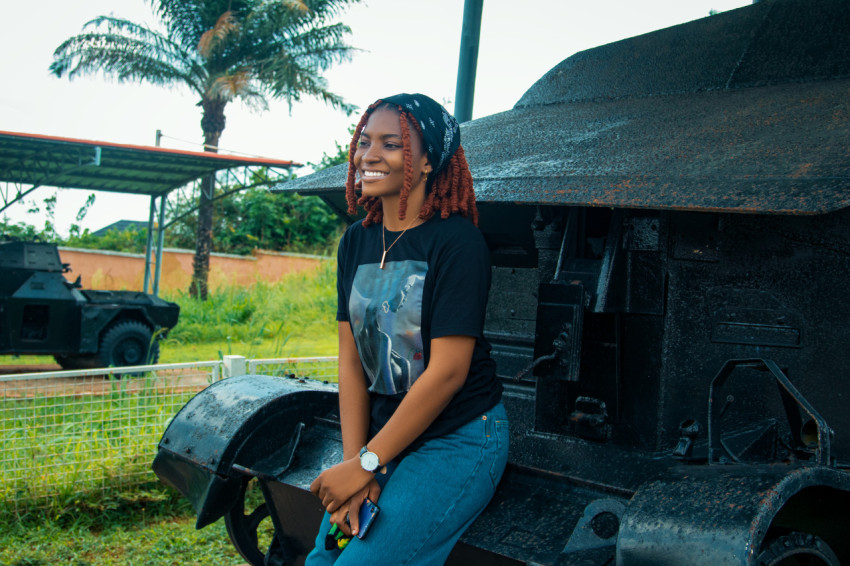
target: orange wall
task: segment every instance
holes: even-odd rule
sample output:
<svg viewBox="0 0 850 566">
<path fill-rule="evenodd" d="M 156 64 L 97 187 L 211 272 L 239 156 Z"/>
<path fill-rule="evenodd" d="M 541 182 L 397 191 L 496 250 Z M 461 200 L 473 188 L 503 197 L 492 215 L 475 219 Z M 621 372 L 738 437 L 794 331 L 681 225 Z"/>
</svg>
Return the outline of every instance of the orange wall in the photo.
<svg viewBox="0 0 850 566">
<path fill-rule="evenodd" d="M 71 271 L 64 275 L 71 282 L 81 275 L 83 289 L 120 290 L 143 290 L 144 276 L 144 255 L 60 247 L 59 251 L 62 262 L 70 264 Z M 212 288 L 233 284 L 249 285 L 259 279 L 268 282 L 276 282 L 287 274 L 315 268 L 328 258 L 298 254 L 290 254 L 256 250 L 252 256 L 239 256 L 223 254 L 212 254 L 210 258 L 210 270 L 209 283 Z M 190 285 L 194 252 L 189 250 L 165 249 L 163 254 L 160 290 L 186 290 Z M 152 278 L 155 269 L 152 264 Z"/>
</svg>

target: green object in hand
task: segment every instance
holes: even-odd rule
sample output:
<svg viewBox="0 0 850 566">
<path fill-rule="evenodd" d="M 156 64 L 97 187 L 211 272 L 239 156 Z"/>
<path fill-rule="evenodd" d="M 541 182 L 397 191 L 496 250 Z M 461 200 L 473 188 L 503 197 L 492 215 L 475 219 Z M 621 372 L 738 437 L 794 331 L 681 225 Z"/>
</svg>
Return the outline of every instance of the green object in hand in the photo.
<svg viewBox="0 0 850 566">
<path fill-rule="evenodd" d="M 352 538 L 344 534 L 336 524 L 332 524 L 331 528 L 325 538 L 325 546 L 326 550 L 332 550 L 336 548 L 340 550 L 344 549 L 348 545 Z"/>
</svg>

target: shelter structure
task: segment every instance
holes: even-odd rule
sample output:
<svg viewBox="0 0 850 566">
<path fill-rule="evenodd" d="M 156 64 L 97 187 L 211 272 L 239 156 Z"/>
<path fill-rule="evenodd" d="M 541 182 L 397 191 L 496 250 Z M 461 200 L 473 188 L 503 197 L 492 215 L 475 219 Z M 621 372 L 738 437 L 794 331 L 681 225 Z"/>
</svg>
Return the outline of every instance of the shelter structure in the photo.
<svg viewBox="0 0 850 566">
<path fill-rule="evenodd" d="M 217 183 L 241 184 L 244 189 L 250 186 L 249 175 L 253 169 L 268 168 L 273 174 L 273 182 L 279 182 L 288 178 L 290 169 L 301 165 L 292 161 L 180 150 L 4 131 L 0 131 L 0 212 L 44 186 L 102 191 L 150 196 L 145 266 L 144 292 L 148 292 L 150 286 L 154 228 L 158 202 L 158 212 L 155 271 L 153 279 L 153 295 L 158 293 L 165 224 L 165 206 L 170 192 L 211 174 Z M 215 191 L 215 186 L 200 189 Z"/>
</svg>

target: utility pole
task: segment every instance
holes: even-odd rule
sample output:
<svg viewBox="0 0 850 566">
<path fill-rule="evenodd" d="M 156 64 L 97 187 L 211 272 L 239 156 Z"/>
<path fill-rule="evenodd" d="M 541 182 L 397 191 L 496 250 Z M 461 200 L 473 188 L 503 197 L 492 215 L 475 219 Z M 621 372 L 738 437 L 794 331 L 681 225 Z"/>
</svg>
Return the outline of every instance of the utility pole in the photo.
<svg viewBox="0 0 850 566">
<path fill-rule="evenodd" d="M 474 95 L 481 22 L 483 7 L 483 0 L 465 0 L 463 18 L 455 100 L 454 114 L 459 123 L 471 120 Z"/>
</svg>

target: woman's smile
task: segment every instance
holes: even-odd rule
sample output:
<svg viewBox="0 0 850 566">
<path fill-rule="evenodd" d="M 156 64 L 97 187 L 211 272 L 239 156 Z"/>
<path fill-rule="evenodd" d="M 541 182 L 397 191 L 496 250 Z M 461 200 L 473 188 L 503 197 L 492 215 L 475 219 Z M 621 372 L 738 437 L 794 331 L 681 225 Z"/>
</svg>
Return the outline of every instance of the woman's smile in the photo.
<svg viewBox="0 0 850 566">
<path fill-rule="evenodd" d="M 361 173 L 361 178 L 366 179 L 377 179 L 382 178 L 387 176 L 387 173 L 382 171 L 367 170 L 363 170 Z"/>
</svg>

